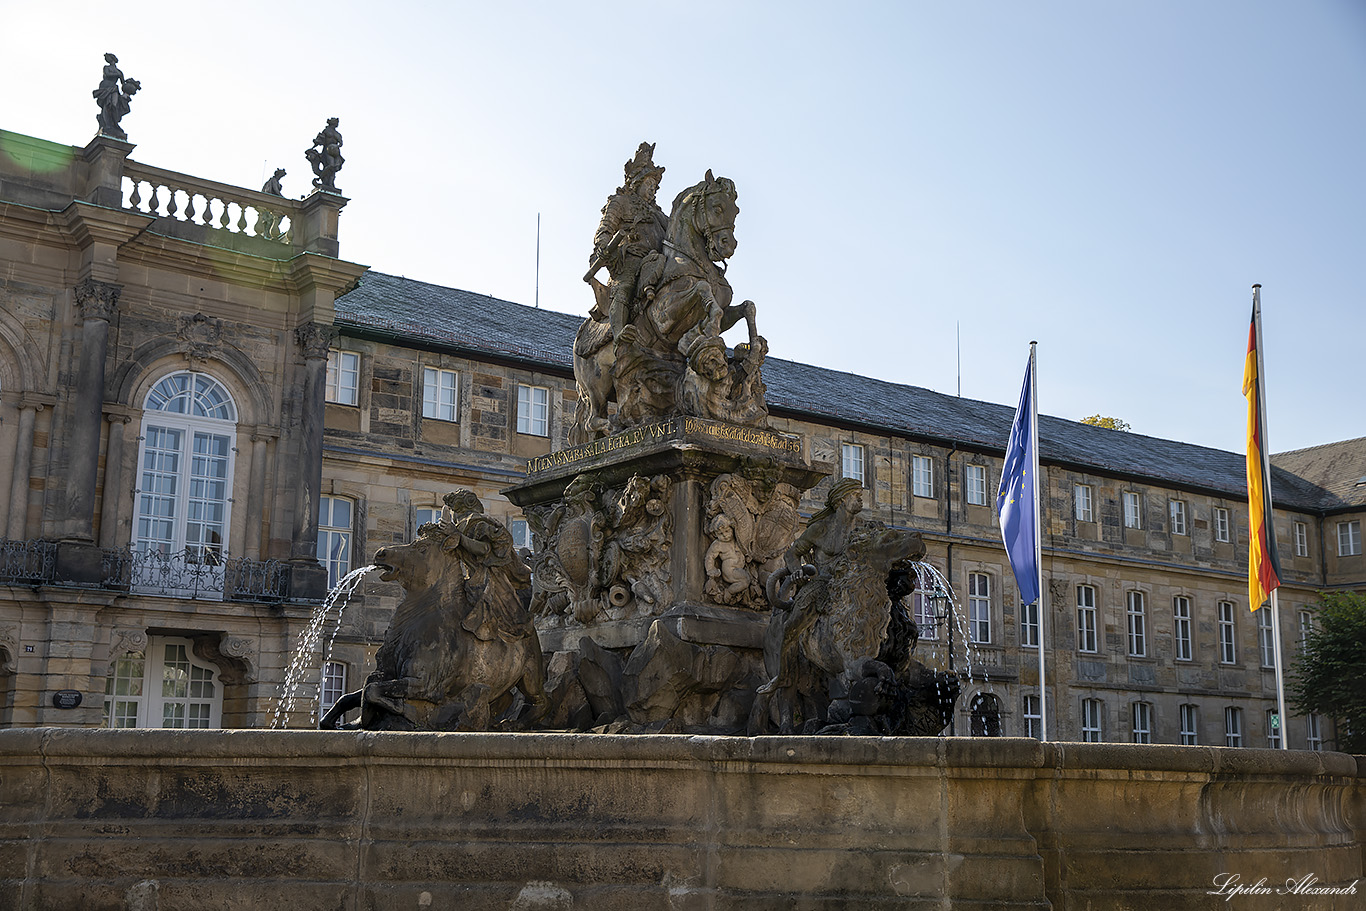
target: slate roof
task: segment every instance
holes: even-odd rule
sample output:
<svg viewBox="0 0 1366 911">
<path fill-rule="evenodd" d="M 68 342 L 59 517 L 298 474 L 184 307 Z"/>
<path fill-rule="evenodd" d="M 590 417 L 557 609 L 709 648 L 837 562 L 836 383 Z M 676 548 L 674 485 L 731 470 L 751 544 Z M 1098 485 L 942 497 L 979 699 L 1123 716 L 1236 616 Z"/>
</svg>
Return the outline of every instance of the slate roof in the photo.
<svg viewBox="0 0 1366 911">
<path fill-rule="evenodd" d="M 1321 493 L 1319 508 L 1325 510 L 1366 508 L 1366 437 L 1363 437 L 1272 455 L 1273 469 L 1278 468 L 1293 474 L 1307 484 L 1312 484 Z"/>
<path fill-rule="evenodd" d="M 336 321 L 341 327 L 432 344 L 439 347 L 507 357 L 560 370 L 572 369 L 572 342 L 582 317 L 522 305 L 474 293 L 372 271 L 336 303 Z M 777 414 L 785 412 L 1003 454 L 1015 407 L 952 396 L 925 389 L 772 357 L 763 365 L 770 406 Z M 1200 489 L 1237 498 L 1246 498 L 1244 454 L 1087 425 L 1069 419 L 1040 415 L 1040 459 L 1106 475 L 1128 475 L 1163 485 Z M 1366 501 L 1366 486 L 1351 487 L 1366 471 L 1366 440 L 1354 440 L 1273 456 L 1272 491 L 1277 506 L 1314 511 Z M 1349 482 L 1327 484 L 1337 465 L 1357 465 Z"/>
</svg>

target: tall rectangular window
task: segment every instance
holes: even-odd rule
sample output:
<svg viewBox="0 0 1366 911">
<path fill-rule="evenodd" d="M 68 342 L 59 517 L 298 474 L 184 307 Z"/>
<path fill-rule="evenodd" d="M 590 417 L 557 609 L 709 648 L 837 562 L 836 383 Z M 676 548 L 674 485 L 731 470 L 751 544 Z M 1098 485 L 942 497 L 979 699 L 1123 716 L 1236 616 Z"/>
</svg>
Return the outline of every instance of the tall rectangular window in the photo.
<svg viewBox="0 0 1366 911">
<path fill-rule="evenodd" d="M 453 422 L 458 421 L 458 375 L 456 371 L 428 367 L 424 369 L 423 417 Z"/>
<path fill-rule="evenodd" d="M 1092 489 L 1090 485 L 1076 484 L 1074 488 L 1074 514 L 1076 520 L 1089 522 L 1094 521 L 1094 516 L 1092 502 Z"/>
<path fill-rule="evenodd" d="M 1242 747 L 1242 709 L 1234 706 L 1229 706 L 1224 708 L 1226 747 Z"/>
<path fill-rule="evenodd" d="M 1187 535 L 1187 509 L 1185 501 L 1171 500 L 1169 504 L 1170 522 L 1170 532 L 1175 535 Z"/>
<path fill-rule="evenodd" d="M 1135 492 L 1126 491 L 1122 493 L 1124 527 L 1137 529 L 1142 528 L 1141 503 L 1141 496 Z"/>
<path fill-rule="evenodd" d="M 967 465 L 965 469 L 966 491 L 967 502 L 972 505 L 987 505 L 987 490 L 986 467 L 981 465 Z"/>
<path fill-rule="evenodd" d="M 1274 709 L 1270 709 L 1265 712 L 1266 724 L 1265 730 L 1266 732 L 1267 748 L 1279 749 L 1281 745 L 1281 722 L 1278 714 Z"/>
<path fill-rule="evenodd" d="M 1263 608 L 1256 611 L 1260 655 L 1261 653 L 1261 666 L 1268 668 L 1274 667 L 1275 645 L 1271 611 Z"/>
<path fill-rule="evenodd" d="M 1296 557 L 1307 557 L 1309 554 L 1306 523 L 1298 521 L 1294 523 L 1294 552 Z"/>
<path fill-rule="evenodd" d="M 1236 662 L 1236 634 L 1233 602 L 1221 601 L 1218 604 L 1218 621 L 1220 652 L 1220 659 L 1222 664 L 1232 664 Z"/>
<path fill-rule="evenodd" d="M 991 621 L 990 576 L 980 573 L 969 573 L 969 616 L 970 638 L 972 642 L 986 644 L 991 642 Z"/>
<path fill-rule="evenodd" d="M 144 651 L 126 653 L 115 658 L 112 675 L 106 678 L 103 725 L 110 728 L 153 727 L 181 729 L 190 728 L 216 728 L 221 724 L 222 690 L 216 667 L 194 654 L 193 643 L 188 638 L 149 636 Z"/>
<path fill-rule="evenodd" d="M 938 639 L 938 620 L 935 614 L 935 604 L 922 592 L 917 590 L 912 597 L 912 605 L 913 619 L 917 626 L 920 639 L 933 640 Z"/>
<path fill-rule="evenodd" d="M 518 397 L 517 431 L 523 434 L 541 436 L 549 436 L 549 390 L 545 387 L 528 386 L 519 384 Z"/>
<path fill-rule="evenodd" d="M 914 496 L 933 498 L 933 463 L 929 457 L 915 456 L 912 459 L 912 491 Z"/>
<path fill-rule="evenodd" d="M 1082 738 L 1084 742 L 1103 742 L 1103 702 L 1098 699 L 1087 698 L 1082 700 Z"/>
<path fill-rule="evenodd" d="M 524 519 L 517 519 L 515 518 L 511 520 L 509 528 L 515 546 L 519 551 L 523 549 L 531 549 L 533 546 L 529 523 Z"/>
<path fill-rule="evenodd" d="M 1096 589 L 1089 585 L 1079 585 L 1076 592 L 1077 598 L 1077 617 L 1078 651 L 1092 653 L 1098 651 L 1096 600 Z"/>
<path fill-rule="evenodd" d="M 1151 744 L 1152 705 L 1145 702 L 1134 702 L 1132 706 L 1132 743 Z"/>
<path fill-rule="evenodd" d="M 324 713 L 332 707 L 338 699 L 346 693 L 347 675 L 347 667 L 343 662 L 329 661 L 324 664 L 322 675 L 319 706 L 320 714 Z"/>
<path fill-rule="evenodd" d="M 1190 661 L 1193 657 L 1191 604 L 1189 598 L 1182 596 L 1176 596 L 1173 601 L 1174 625 L 1174 656 L 1177 660 Z"/>
<path fill-rule="evenodd" d="M 1215 541 L 1225 543 L 1230 542 L 1230 516 L 1228 508 L 1214 507 L 1214 525 Z"/>
<path fill-rule="evenodd" d="M 842 446 L 842 477 L 858 480 L 861 484 L 865 484 L 865 450 L 862 445 L 845 443 Z"/>
<path fill-rule="evenodd" d="M 1138 591 L 1128 591 L 1126 595 L 1127 607 L 1128 643 L 1128 655 L 1138 657 L 1143 657 L 1147 655 L 1146 642 L 1146 616 L 1144 595 Z"/>
<path fill-rule="evenodd" d="M 1039 603 L 1037 602 L 1021 606 L 1021 646 L 1035 648 L 1039 646 L 1040 633 L 1039 618 Z"/>
<path fill-rule="evenodd" d="M 1322 735 L 1320 717 L 1317 712 L 1311 712 L 1306 719 L 1307 750 L 1316 751 L 1321 751 L 1323 747 L 1322 742 Z"/>
<path fill-rule="evenodd" d="M 357 404 L 357 395 L 359 371 L 359 355 L 352 352 L 330 350 L 328 354 L 326 376 L 326 401 L 340 404 L 353 405 Z"/>
<path fill-rule="evenodd" d="M 1305 610 L 1301 610 L 1298 615 L 1299 635 L 1299 642 L 1302 649 L 1308 637 L 1314 628 L 1314 617 L 1311 611 Z"/>
<path fill-rule="evenodd" d="M 416 538 L 418 533 L 423 525 L 437 522 L 440 518 L 441 512 L 440 508 L 430 507 L 419 507 L 414 510 L 413 538 Z"/>
<path fill-rule="evenodd" d="M 353 510 L 353 501 L 339 497 L 321 496 L 319 500 L 319 517 L 317 559 L 328 569 L 328 587 L 334 587 L 350 572 Z"/>
<path fill-rule="evenodd" d="M 1179 708 L 1180 730 L 1180 744 L 1185 745 L 1198 745 L 1199 741 L 1198 732 L 1198 706 L 1194 704 L 1181 704 Z"/>
<path fill-rule="evenodd" d="M 1024 720 L 1024 736 L 1039 739 L 1042 733 L 1042 719 L 1040 705 L 1040 697 L 1036 695 L 1023 695 L 1022 715 Z"/>
<path fill-rule="evenodd" d="M 1362 551 L 1360 520 L 1351 520 L 1351 521 L 1338 523 L 1337 527 L 1338 533 L 1338 550 L 1339 556 L 1361 555 Z"/>
</svg>

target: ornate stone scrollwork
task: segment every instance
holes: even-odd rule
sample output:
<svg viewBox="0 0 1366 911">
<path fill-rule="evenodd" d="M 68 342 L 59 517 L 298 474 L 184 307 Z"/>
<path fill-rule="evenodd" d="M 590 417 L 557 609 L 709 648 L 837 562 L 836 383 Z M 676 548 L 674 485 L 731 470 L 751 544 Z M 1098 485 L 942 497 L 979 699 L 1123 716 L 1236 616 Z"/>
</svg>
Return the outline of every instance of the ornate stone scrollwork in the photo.
<svg viewBox="0 0 1366 911">
<path fill-rule="evenodd" d="M 717 603 L 763 609 L 768 606 L 764 588 L 769 576 L 782 567 L 782 555 L 793 539 L 800 524 L 800 516 L 797 509 L 800 493 L 795 487 L 781 480 L 781 474 L 762 464 L 747 464 L 740 473 L 721 474 L 712 482 L 706 506 L 706 532 L 711 542 L 703 560 L 708 578 L 704 592 Z"/>
<path fill-rule="evenodd" d="M 75 288 L 76 303 L 83 321 L 93 319 L 110 321 L 117 309 L 122 286 L 115 284 L 87 278 L 79 283 Z"/>
<path fill-rule="evenodd" d="M 337 333 L 334 326 L 315 322 L 311 322 L 298 326 L 295 330 L 295 337 L 297 344 L 301 347 L 305 359 L 325 359 Z"/>
<path fill-rule="evenodd" d="M 216 354 L 220 347 L 222 332 L 222 320 L 206 317 L 202 312 L 191 315 L 180 316 L 177 336 L 185 347 L 187 357 L 192 360 L 207 360 Z"/>
<path fill-rule="evenodd" d="M 132 629 L 114 629 L 111 634 L 110 647 L 110 655 L 111 661 L 128 653 L 144 653 L 148 643 L 148 636 L 144 630 Z"/>
</svg>

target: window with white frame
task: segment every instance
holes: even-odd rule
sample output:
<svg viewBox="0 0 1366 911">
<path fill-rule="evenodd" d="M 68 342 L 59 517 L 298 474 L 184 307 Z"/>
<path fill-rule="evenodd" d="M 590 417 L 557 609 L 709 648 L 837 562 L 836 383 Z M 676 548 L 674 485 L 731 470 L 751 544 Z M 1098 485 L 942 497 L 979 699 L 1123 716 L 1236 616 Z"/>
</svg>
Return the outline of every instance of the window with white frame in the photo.
<svg viewBox="0 0 1366 911">
<path fill-rule="evenodd" d="M 1224 664 L 1232 664 L 1236 662 L 1236 643 L 1235 610 L 1233 602 L 1225 601 L 1220 601 L 1217 606 L 1220 653 L 1220 661 Z"/>
<path fill-rule="evenodd" d="M 1039 739 L 1042 735 L 1042 719 L 1040 699 L 1039 695 L 1023 695 L 1022 716 L 1024 724 L 1023 736 Z"/>
<path fill-rule="evenodd" d="M 929 640 L 936 640 L 938 636 L 938 620 L 934 611 L 935 606 L 933 601 L 920 591 L 915 591 L 912 596 L 912 611 L 913 619 L 918 628 L 919 638 Z"/>
<path fill-rule="evenodd" d="M 413 533 L 412 536 L 415 540 L 419 531 L 424 525 L 438 522 L 441 514 L 441 509 L 437 507 L 419 507 L 414 509 Z"/>
<path fill-rule="evenodd" d="M 347 691 L 347 667 L 345 663 L 336 661 L 328 661 L 323 665 L 320 690 L 319 715 L 326 713 Z"/>
<path fill-rule="evenodd" d="M 1074 515 L 1076 520 L 1089 522 L 1094 521 L 1092 489 L 1090 485 L 1076 484 L 1074 488 Z"/>
<path fill-rule="evenodd" d="M 1281 726 L 1279 716 L 1275 709 L 1268 709 L 1265 713 L 1265 730 L 1266 734 L 1267 748 L 1279 749 L 1281 745 Z"/>
<path fill-rule="evenodd" d="M 842 477 L 857 480 L 861 484 L 865 484 L 865 446 L 858 444 L 842 443 Z"/>
<path fill-rule="evenodd" d="M 1221 507 L 1215 507 L 1213 511 L 1215 540 L 1222 543 L 1226 543 L 1230 541 L 1230 517 L 1229 510 Z"/>
<path fill-rule="evenodd" d="M 1307 749 L 1313 751 L 1321 751 L 1323 748 L 1320 715 L 1316 712 L 1311 712 L 1306 718 L 1306 729 Z"/>
<path fill-rule="evenodd" d="M 1185 596 L 1176 596 L 1173 600 L 1174 630 L 1174 656 L 1176 660 L 1189 661 L 1193 659 L 1192 627 L 1191 604 L 1190 599 Z"/>
<path fill-rule="evenodd" d="M 529 523 L 524 519 L 512 518 L 509 524 L 509 528 L 515 548 L 519 550 L 533 548 Z"/>
<path fill-rule="evenodd" d="M 1300 648 L 1303 648 L 1309 636 L 1312 632 L 1314 628 L 1314 617 L 1311 611 L 1307 610 L 1301 610 L 1298 615 L 1299 637 Z"/>
<path fill-rule="evenodd" d="M 1224 710 L 1226 747 L 1242 747 L 1242 718 L 1243 712 L 1241 708 L 1227 705 Z"/>
<path fill-rule="evenodd" d="M 523 434 L 539 436 L 549 436 L 549 390 L 545 387 L 532 386 L 519 384 L 518 395 L 517 431 Z"/>
<path fill-rule="evenodd" d="M 425 367 L 423 371 L 423 417 L 451 422 L 458 422 L 458 400 L 459 374 L 453 370 Z"/>
<path fill-rule="evenodd" d="M 986 466 L 969 464 L 965 466 L 966 497 L 969 505 L 987 506 L 987 487 Z"/>
<path fill-rule="evenodd" d="M 208 573 L 196 573 L 196 588 L 221 589 L 231 511 L 237 413 L 232 397 L 218 381 L 206 374 L 184 370 L 159 379 L 145 398 L 136 497 L 137 508 L 132 544 L 134 551 L 159 554 L 162 562 L 183 558 L 185 563 L 208 568 Z M 141 563 L 134 568 L 133 589 L 163 588 L 165 580 L 152 571 L 146 579 L 139 579 Z"/>
<path fill-rule="evenodd" d="M 351 549 L 353 530 L 354 502 L 346 498 L 321 495 L 319 502 L 319 519 L 317 553 L 318 560 L 328 571 L 328 588 L 336 586 L 351 570 Z"/>
<path fill-rule="evenodd" d="M 357 394 L 359 382 L 359 355 L 352 352 L 334 350 L 328 351 L 325 398 L 327 402 L 348 405 L 357 405 Z"/>
<path fill-rule="evenodd" d="M 912 491 L 914 496 L 933 498 L 933 463 L 929 457 L 921 456 L 912 456 Z"/>
<path fill-rule="evenodd" d="M 970 573 L 968 577 L 969 587 L 969 624 L 970 640 L 975 643 L 986 644 L 991 643 L 991 621 L 990 576 L 982 573 Z"/>
<path fill-rule="evenodd" d="M 970 704 L 970 736 L 998 737 L 1003 735 L 1001 720 L 1000 702 L 996 696 L 988 693 L 980 693 L 975 696 Z"/>
<path fill-rule="evenodd" d="M 1091 653 L 1098 652 L 1096 597 L 1095 587 L 1088 585 L 1078 585 L 1076 592 L 1078 651 Z"/>
<path fill-rule="evenodd" d="M 1126 593 L 1128 640 L 1128 655 L 1136 657 L 1143 657 L 1147 655 L 1146 640 L 1146 616 L 1145 599 L 1143 593 L 1138 591 L 1130 591 Z"/>
<path fill-rule="evenodd" d="M 1082 700 L 1081 725 L 1083 742 L 1103 742 L 1103 703 L 1100 699 L 1087 698 Z"/>
<path fill-rule="evenodd" d="M 151 727 L 179 729 L 190 728 L 216 728 L 221 726 L 222 693 L 217 669 L 193 654 L 193 644 L 188 638 L 149 636 L 145 652 L 129 652 L 116 658 L 106 679 L 103 726 L 114 728 Z"/>
<path fill-rule="evenodd" d="M 1039 613 L 1039 604 L 1038 601 L 1021 606 L 1021 643 L 1022 647 L 1035 648 L 1039 647 L 1040 634 Z"/>
<path fill-rule="evenodd" d="M 1170 530 L 1173 535 L 1187 535 L 1187 507 L 1185 501 L 1175 500 L 1169 500 Z"/>
<path fill-rule="evenodd" d="M 1198 714 L 1198 706 L 1194 704 L 1181 704 L 1179 708 L 1180 730 L 1180 744 L 1185 745 L 1198 745 L 1199 741 L 1198 729 L 1199 725 Z"/>
<path fill-rule="evenodd" d="M 1360 520 L 1352 520 L 1351 521 L 1338 523 L 1337 527 L 1338 535 L 1338 550 L 1339 556 L 1347 556 L 1360 555 L 1362 551 Z"/>
<path fill-rule="evenodd" d="M 1152 704 L 1144 702 L 1136 702 L 1131 704 L 1132 726 L 1132 742 L 1146 744 L 1151 744 L 1152 714 Z"/>
<path fill-rule="evenodd" d="M 1309 554 L 1307 534 L 1307 525 L 1303 522 L 1296 521 L 1294 524 L 1294 552 L 1296 557 L 1307 557 Z"/>
<path fill-rule="evenodd" d="M 1122 493 L 1124 527 L 1138 529 L 1142 527 L 1141 516 L 1141 499 L 1139 493 L 1126 491 Z"/>
<path fill-rule="evenodd" d="M 1272 612 L 1267 609 L 1260 609 L 1255 612 L 1257 619 L 1259 646 L 1262 667 L 1271 668 L 1275 666 L 1275 647 L 1274 630 L 1272 624 Z"/>
</svg>

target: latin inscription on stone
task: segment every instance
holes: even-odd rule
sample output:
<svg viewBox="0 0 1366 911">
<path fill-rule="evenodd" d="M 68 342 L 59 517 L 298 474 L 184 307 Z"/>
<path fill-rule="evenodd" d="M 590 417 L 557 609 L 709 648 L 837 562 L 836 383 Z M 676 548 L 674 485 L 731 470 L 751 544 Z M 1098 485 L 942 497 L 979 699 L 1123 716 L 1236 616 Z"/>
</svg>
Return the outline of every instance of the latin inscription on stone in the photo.
<svg viewBox="0 0 1366 911">
<path fill-rule="evenodd" d="M 640 447 L 666 440 L 693 437 L 701 437 L 758 446 L 772 451 L 801 454 L 801 439 L 763 429 L 745 427 L 688 417 L 682 417 L 644 425 L 607 437 L 545 455 L 530 457 L 527 468 L 529 474 L 573 464 L 583 460 L 608 453 Z"/>
</svg>

